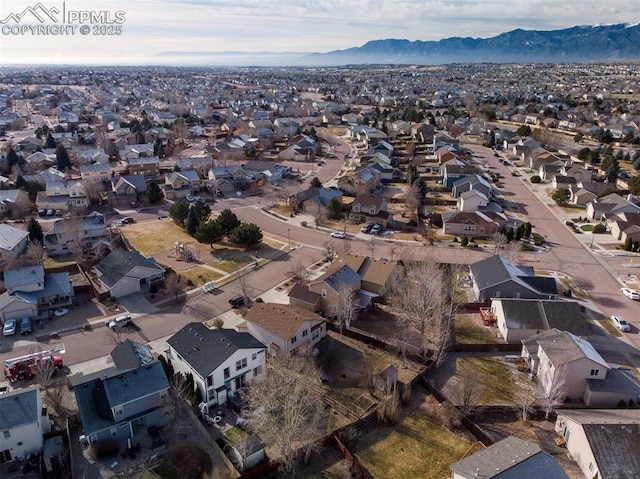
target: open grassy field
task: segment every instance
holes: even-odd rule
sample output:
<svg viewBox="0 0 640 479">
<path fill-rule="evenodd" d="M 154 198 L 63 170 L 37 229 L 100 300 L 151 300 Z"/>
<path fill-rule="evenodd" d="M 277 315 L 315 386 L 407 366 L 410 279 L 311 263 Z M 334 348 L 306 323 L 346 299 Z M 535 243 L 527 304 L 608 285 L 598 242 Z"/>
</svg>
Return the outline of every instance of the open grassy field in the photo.
<svg viewBox="0 0 640 479">
<path fill-rule="evenodd" d="M 497 342 L 496 333 L 497 329 L 483 326 L 474 321 L 474 314 L 457 314 L 455 320 L 454 326 L 455 330 L 455 337 L 456 343 L 463 344 L 473 344 L 488 343 L 492 344 Z"/>
<path fill-rule="evenodd" d="M 192 282 L 197 286 L 201 286 L 207 282 L 214 281 L 222 277 L 222 275 L 216 272 L 201 266 L 197 266 L 180 272 L 181 275 L 188 279 Z"/>
<path fill-rule="evenodd" d="M 440 479 L 449 476 L 448 465 L 461 458 L 471 445 L 469 441 L 442 426 L 424 410 L 417 410 L 403 420 L 397 426 L 382 426 L 361 438 L 356 449 L 357 456 L 376 478 L 397 479 L 411 478 Z"/>
<path fill-rule="evenodd" d="M 166 251 L 174 247 L 176 241 L 191 246 L 203 246 L 192 237 L 188 235 L 177 225 L 172 221 L 163 221 L 138 223 L 129 225 L 120 229 L 123 235 L 135 249 L 145 256 L 152 256 L 162 251 Z"/>
</svg>

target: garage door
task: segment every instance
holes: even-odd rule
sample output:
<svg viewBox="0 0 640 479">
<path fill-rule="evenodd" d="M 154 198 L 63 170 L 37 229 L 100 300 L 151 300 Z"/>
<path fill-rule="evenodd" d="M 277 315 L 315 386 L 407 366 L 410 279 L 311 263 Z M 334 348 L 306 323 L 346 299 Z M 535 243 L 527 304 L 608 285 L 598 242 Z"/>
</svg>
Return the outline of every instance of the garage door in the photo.
<svg viewBox="0 0 640 479">
<path fill-rule="evenodd" d="M 3 313 L 0 314 L 0 317 L 2 317 L 3 321 L 10 318 L 14 318 L 19 320 L 21 318 L 25 316 L 29 316 L 33 317 L 34 315 L 32 307 L 27 309 L 25 309 L 14 311 Z"/>
<path fill-rule="evenodd" d="M 120 282 L 114 286 L 111 290 L 111 295 L 116 298 L 124 296 L 140 291 L 140 286 L 138 280 L 132 281 L 124 281 Z"/>
</svg>

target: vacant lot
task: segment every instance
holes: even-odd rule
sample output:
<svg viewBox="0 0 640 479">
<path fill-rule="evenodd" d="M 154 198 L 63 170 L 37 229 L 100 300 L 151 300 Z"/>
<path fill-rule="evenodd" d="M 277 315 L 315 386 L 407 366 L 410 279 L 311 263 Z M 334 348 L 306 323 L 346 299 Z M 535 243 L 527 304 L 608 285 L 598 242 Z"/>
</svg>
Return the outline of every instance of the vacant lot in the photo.
<svg viewBox="0 0 640 479">
<path fill-rule="evenodd" d="M 437 403 L 420 391 L 414 391 L 414 397 L 397 425 L 378 425 L 375 429 L 358 439 L 353 450 L 363 463 L 376 478 L 433 478 L 440 479 L 448 476 L 448 465 L 461 458 L 472 444 L 466 437 L 443 427 L 435 412 L 439 407 Z"/>
<path fill-rule="evenodd" d="M 166 221 L 148 222 L 134 224 L 121 228 L 123 236 L 128 240 L 132 247 L 145 256 L 152 256 L 160 252 L 174 248 L 176 241 L 192 247 L 204 247 L 190 236 L 185 233 L 182 229 L 172 221 Z"/>
</svg>

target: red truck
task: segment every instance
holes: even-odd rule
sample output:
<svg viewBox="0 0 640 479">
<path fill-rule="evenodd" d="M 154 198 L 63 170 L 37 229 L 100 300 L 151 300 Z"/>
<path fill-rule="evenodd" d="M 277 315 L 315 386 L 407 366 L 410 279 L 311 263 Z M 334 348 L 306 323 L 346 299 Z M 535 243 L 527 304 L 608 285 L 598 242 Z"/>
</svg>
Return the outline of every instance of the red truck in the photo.
<svg viewBox="0 0 640 479">
<path fill-rule="evenodd" d="M 4 375 L 7 380 L 12 381 L 23 379 L 30 379 L 35 375 L 39 368 L 42 368 L 43 372 L 52 369 L 54 373 L 63 367 L 62 355 L 65 351 L 64 345 L 60 344 L 56 348 L 49 350 L 36 352 L 4 361 Z"/>
</svg>

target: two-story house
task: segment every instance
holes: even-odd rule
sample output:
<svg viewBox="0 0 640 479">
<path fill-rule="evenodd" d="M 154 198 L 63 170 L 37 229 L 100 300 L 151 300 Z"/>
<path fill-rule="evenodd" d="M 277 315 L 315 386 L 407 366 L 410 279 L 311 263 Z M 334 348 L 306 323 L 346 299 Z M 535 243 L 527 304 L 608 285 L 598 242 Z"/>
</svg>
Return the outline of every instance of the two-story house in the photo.
<svg viewBox="0 0 640 479">
<path fill-rule="evenodd" d="M 164 197 L 172 200 L 184 198 L 189 194 L 199 191 L 200 183 L 200 179 L 197 172 L 194 170 L 185 170 L 187 171 L 173 172 L 165 174 L 165 181 L 162 190 Z"/>
<path fill-rule="evenodd" d="M 104 163 L 88 164 L 80 165 L 80 170 L 81 176 L 84 181 L 90 181 L 103 184 L 109 182 L 112 177 L 112 171 L 108 162 Z"/>
<path fill-rule="evenodd" d="M 298 348 L 303 347 L 307 348 L 315 344 L 326 336 L 326 324 L 322 317 L 308 310 L 290 305 L 270 303 L 255 303 L 244 317 L 247 323 L 247 331 L 268 348 L 268 353 L 274 356 L 279 354 L 294 353 Z"/>
<path fill-rule="evenodd" d="M 126 175 L 122 176 L 116 176 L 112 179 L 111 184 L 112 192 L 117 200 L 133 201 L 138 199 L 145 194 L 147 185 L 144 177 L 139 175 Z"/>
<path fill-rule="evenodd" d="M 82 217 L 75 217 L 59 219 L 54 222 L 52 230 L 44 235 L 43 242 L 48 254 L 52 256 L 72 253 L 76 254 L 83 250 L 92 248 L 96 246 L 98 242 L 106 239 L 107 235 L 107 226 L 105 216 L 95 211 L 90 214 Z"/>
<path fill-rule="evenodd" d="M 338 188 L 346 194 L 353 196 L 370 194 L 374 190 L 381 186 L 381 172 L 371 166 L 367 166 L 351 174 L 339 178 L 337 184 Z"/>
<path fill-rule="evenodd" d="M 387 203 L 384 197 L 378 196 L 374 196 L 367 194 L 357 195 L 354 199 L 349 217 L 350 222 L 357 223 L 370 222 L 379 223 L 386 227 L 387 223 L 392 219 L 390 214 L 387 210 Z"/>
<path fill-rule="evenodd" d="M 51 431 L 50 420 L 47 409 L 44 405 L 38 384 L 24 388 L 18 389 L 0 394 L 0 432 L 0 464 L 9 463 L 32 454 L 42 452 L 44 441 L 44 435 Z"/>
<path fill-rule="evenodd" d="M 160 427 L 166 424 L 168 415 L 167 407 L 170 385 L 162 364 L 154 358 L 148 346 L 127 339 L 111 352 L 114 366 L 89 374 L 78 373 L 71 378 L 71 383 L 76 400 L 84 434 L 89 444 L 94 445 L 104 441 L 123 441 L 134 437 L 138 428 Z"/>
<path fill-rule="evenodd" d="M 2 223 L 0 226 L 0 260 L 5 264 L 9 263 L 23 253 L 27 246 L 27 242 L 29 235 L 27 231 Z"/>
<path fill-rule="evenodd" d="M 27 315 L 33 318 L 51 316 L 54 309 L 72 304 L 74 296 L 74 291 L 68 272 L 51 273 L 45 274 L 42 264 L 4 271 L 4 282 L 6 291 L 0 295 L 0 319 L 5 320 L 9 318 L 20 318 Z"/>
<path fill-rule="evenodd" d="M 193 323 L 188 324 L 168 339 L 169 348 L 167 355 L 177 372 L 193 375 L 195 385 L 199 389 L 204 403 L 208 408 L 225 403 L 238 390 L 265 373 L 266 357 L 264 345 L 249 333 L 226 329 L 210 329 L 202 323 Z"/>
<path fill-rule="evenodd" d="M 236 191 L 240 191 L 246 189 L 249 183 L 248 175 L 241 166 L 235 165 L 229 166 L 220 166 L 210 169 L 207 176 L 209 181 L 215 183 L 217 190 L 227 193 L 232 193 Z"/>
<path fill-rule="evenodd" d="M 21 189 L 9 189 L 5 190 L 0 190 L 0 217 L 5 216 L 16 217 L 23 214 L 29 210 L 31 203 L 27 192 Z"/>
<path fill-rule="evenodd" d="M 144 157 L 140 157 L 127 160 L 129 174 L 134 175 L 141 175 L 147 177 L 154 177 L 160 174 L 160 159 L 156 156 L 148 157 Z"/>
<path fill-rule="evenodd" d="M 51 182 L 47 182 L 45 191 L 38 192 L 36 199 L 36 203 L 39 209 L 52 209 L 62 211 L 68 211 L 75 208 L 84 208 L 89 206 L 89 199 L 87 195 L 85 187 L 82 181 L 66 180 L 65 181 Z"/>
</svg>

